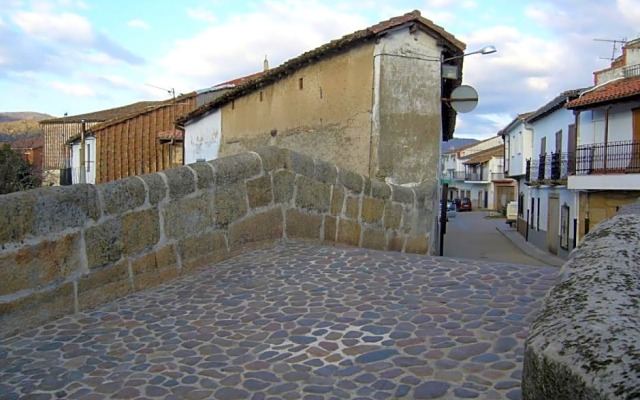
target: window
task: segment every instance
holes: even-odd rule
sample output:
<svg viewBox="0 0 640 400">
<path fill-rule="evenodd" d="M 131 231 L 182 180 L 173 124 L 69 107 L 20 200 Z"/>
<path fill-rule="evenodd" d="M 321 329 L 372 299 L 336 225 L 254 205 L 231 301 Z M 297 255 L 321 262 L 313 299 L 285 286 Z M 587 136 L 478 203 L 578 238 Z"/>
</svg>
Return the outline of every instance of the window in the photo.
<svg viewBox="0 0 640 400">
<path fill-rule="evenodd" d="M 303 90 L 303 79 L 305 78 L 300 77 L 302 78 L 299 78 L 298 82 L 299 90 Z"/>
<path fill-rule="evenodd" d="M 86 171 L 89 172 L 91 171 L 91 145 L 92 144 L 88 143 L 86 145 L 86 155 L 85 159 Z"/>
<path fill-rule="evenodd" d="M 570 227 L 569 220 L 570 210 L 569 206 L 565 203 L 561 209 L 561 236 L 560 245 L 563 250 L 568 250 L 569 244 L 569 225 Z"/>
<path fill-rule="evenodd" d="M 555 152 L 557 153 L 561 153 L 562 151 L 562 130 L 559 131 L 555 133 Z"/>
<path fill-rule="evenodd" d="M 536 230 L 539 231 L 540 229 L 540 198 L 538 198 L 537 201 L 537 213 L 536 226 Z"/>
<path fill-rule="evenodd" d="M 534 225 L 535 217 L 535 199 L 533 198 L 531 198 L 531 203 L 530 207 L 531 211 L 531 218 L 530 223 L 531 229 L 535 229 L 535 223 Z"/>
<path fill-rule="evenodd" d="M 263 93 L 261 90 L 259 93 L 259 101 L 262 102 L 263 100 Z"/>
</svg>

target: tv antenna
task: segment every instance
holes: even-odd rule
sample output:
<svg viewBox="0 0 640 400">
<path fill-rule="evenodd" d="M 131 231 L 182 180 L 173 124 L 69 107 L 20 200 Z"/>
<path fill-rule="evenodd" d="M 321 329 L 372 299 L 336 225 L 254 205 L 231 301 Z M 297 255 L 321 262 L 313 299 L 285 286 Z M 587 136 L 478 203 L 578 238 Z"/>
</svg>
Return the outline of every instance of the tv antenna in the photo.
<svg viewBox="0 0 640 400">
<path fill-rule="evenodd" d="M 172 97 L 175 101 L 175 89 L 173 88 L 168 89 L 166 88 L 161 87 L 146 83 L 145 85 L 161 90 L 165 91 L 172 96 Z"/>
<path fill-rule="evenodd" d="M 622 46 L 627 43 L 627 39 L 625 38 L 619 40 L 617 39 L 599 39 L 597 38 L 592 40 L 596 41 L 613 43 L 612 46 L 612 53 L 610 58 L 602 57 L 599 58 L 609 60 L 614 61 L 616 57 L 616 53 L 618 50 L 618 45 L 622 45 Z"/>
</svg>

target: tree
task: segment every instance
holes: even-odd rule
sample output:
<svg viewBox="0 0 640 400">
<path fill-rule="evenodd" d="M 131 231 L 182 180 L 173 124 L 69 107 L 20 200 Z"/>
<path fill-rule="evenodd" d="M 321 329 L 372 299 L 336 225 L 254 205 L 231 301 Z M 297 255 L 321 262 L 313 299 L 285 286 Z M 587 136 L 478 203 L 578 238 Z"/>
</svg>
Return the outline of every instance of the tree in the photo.
<svg viewBox="0 0 640 400">
<path fill-rule="evenodd" d="M 37 173 L 32 165 L 22 158 L 20 154 L 12 149 L 8 143 L 4 143 L 0 148 L 0 194 L 5 194 L 37 187 L 41 185 L 41 178 Z"/>
</svg>

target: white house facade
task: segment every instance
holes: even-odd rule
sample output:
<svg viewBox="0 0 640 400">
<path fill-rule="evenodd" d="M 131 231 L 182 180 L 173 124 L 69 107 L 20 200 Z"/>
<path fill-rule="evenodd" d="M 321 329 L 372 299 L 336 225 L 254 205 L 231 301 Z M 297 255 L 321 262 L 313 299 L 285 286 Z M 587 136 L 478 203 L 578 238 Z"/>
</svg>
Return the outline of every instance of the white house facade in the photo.
<svg viewBox="0 0 640 400">
<path fill-rule="evenodd" d="M 84 168 L 81 164 L 81 144 L 80 140 L 74 141 L 71 145 L 70 165 L 71 167 L 71 178 L 73 184 L 84 183 L 95 184 L 96 172 L 96 152 L 95 139 L 92 135 L 85 138 L 84 155 Z M 84 177 L 82 176 L 84 172 Z"/>
</svg>

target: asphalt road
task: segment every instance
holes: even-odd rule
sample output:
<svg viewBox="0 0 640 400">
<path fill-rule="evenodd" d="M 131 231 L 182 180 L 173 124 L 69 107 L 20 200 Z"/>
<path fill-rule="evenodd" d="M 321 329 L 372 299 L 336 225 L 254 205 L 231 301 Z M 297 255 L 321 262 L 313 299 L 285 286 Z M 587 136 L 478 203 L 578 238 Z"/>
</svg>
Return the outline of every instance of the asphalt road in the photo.
<svg viewBox="0 0 640 400">
<path fill-rule="evenodd" d="M 499 232 L 496 228 L 505 226 L 505 220 L 501 218 L 487 218 L 490 214 L 495 216 L 496 212 L 482 211 L 473 211 L 471 212 L 457 212 L 455 217 L 450 217 L 446 227 L 446 232 L 444 240 L 444 256 L 520 264 L 543 266 L 548 265 L 527 255 Z"/>
</svg>

